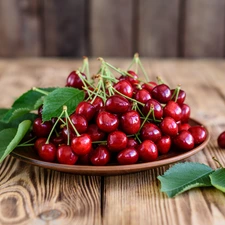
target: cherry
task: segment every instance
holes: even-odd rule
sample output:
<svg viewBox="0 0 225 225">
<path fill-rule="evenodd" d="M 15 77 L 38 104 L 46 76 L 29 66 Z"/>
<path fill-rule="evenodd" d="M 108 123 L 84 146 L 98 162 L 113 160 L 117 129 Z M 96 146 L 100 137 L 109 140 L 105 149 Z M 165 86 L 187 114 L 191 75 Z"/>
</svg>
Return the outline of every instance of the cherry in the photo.
<svg viewBox="0 0 225 225">
<path fill-rule="evenodd" d="M 39 138 L 35 141 L 34 146 L 34 148 L 38 151 L 42 146 L 42 145 L 46 143 L 47 139 L 48 138 Z"/>
<path fill-rule="evenodd" d="M 59 163 L 64 164 L 72 165 L 76 163 L 78 159 L 78 156 L 73 152 L 71 147 L 67 145 L 62 145 L 58 147 L 57 152 L 57 159 Z"/>
<path fill-rule="evenodd" d="M 161 119 L 163 115 L 163 110 L 161 105 L 158 101 L 154 99 L 149 99 L 151 100 L 148 100 L 142 110 L 143 114 L 146 116 L 151 108 L 152 106 L 154 109 L 154 113 L 155 119 Z M 153 113 L 151 113 L 149 117 L 149 118 L 153 118 Z"/>
<path fill-rule="evenodd" d="M 35 119 L 33 123 L 33 129 L 34 135 L 36 135 L 38 137 L 48 137 L 49 134 L 53 126 L 52 122 L 50 121 L 48 121 L 42 122 L 42 119 L 38 117 L 38 118 Z"/>
<path fill-rule="evenodd" d="M 138 142 L 133 138 L 128 138 L 127 141 L 127 148 L 135 148 L 135 150 L 138 146 Z"/>
<path fill-rule="evenodd" d="M 194 141 L 195 145 L 196 145 L 200 144 L 206 140 L 207 134 L 206 130 L 203 126 L 197 125 L 195 126 L 190 127 L 188 131 L 190 132 L 194 139 Z"/>
<path fill-rule="evenodd" d="M 103 140 L 105 136 L 105 132 L 104 132 L 101 130 L 99 128 L 96 124 L 90 124 L 87 129 L 87 132 L 86 133 L 90 135 L 92 142 L 95 141 L 99 141 Z"/>
<path fill-rule="evenodd" d="M 166 117 L 171 117 L 176 121 L 180 121 L 182 116 L 182 111 L 179 105 L 177 105 L 179 104 L 173 101 L 169 101 L 166 105 L 163 110 L 163 116 Z"/>
<path fill-rule="evenodd" d="M 164 117 L 160 124 L 160 128 L 162 132 L 163 133 L 170 136 L 174 136 L 177 135 L 178 131 L 178 126 L 175 120 L 171 117 Z"/>
<path fill-rule="evenodd" d="M 151 100 L 151 96 L 148 90 L 144 89 L 140 89 L 139 91 L 138 89 L 135 95 L 135 99 L 140 102 L 145 104 L 150 98 Z"/>
<path fill-rule="evenodd" d="M 90 165 L 91 164 L 90 157 L 91 154 L 93 150 L 92 148 L 91 151 L 88 153 L 84 155 L 80 155 L 78 159 L 77 164 L 84 165 Z"/>
<path fill-rule="evenodd" d="M 77 136 L 72 139 L 71 143 L 71 147 L 74 153 L 78 155 L 84 155 L 90 152 L 91 148 L 92 148 L 91 137 L 87 134 L 82 134 L 79 136 Z"/>
<path fill-rule="evenodd" d="M 160 84 L 156 86 L 155 86 L 151 92 L 152 97 L 161 103 L 167 103 L 171 98 L 171 91 L 169 87 L 165 84 Z"/>
<path fill-rule="evenodd" d="M 145 89 L 149 91 L 150 94 L 151 92 L 156 85 L 157 87 L 157 83 L 155 82 L 150 81 L 150 82 L 142 84 L 141 88 L 142 86 L 142 89 Z"/>
<path fill-rule="evenodd" d="M 51 143 L 44 143 L 40 145 L 39 144 L 38 153 L 38 154 L 42 160 L 49 162 L 53 162 L 55 160 L 56 156 L 57 149 L 55 145 Z"/>
<path fill-rule="evenodd" d="M 122 80 L 118 82 L 114 85 L 114 88 L 119 92 L 126 96 L 127 96 L 131 98 L 133 94 L 133 88 L 130 82 L 126 80 Z"/>
<path fill-rule="evenodd" d="M 225 149 L 225 131 L 223 132 L 218 136 L 217 141 L 219 147 L 223 149 Z"/>
<path fill-rule="evenodd" d="M 127 138 L 126 134 L 120 131 L 116 131 L 109 133 L 109 134 L 107 138 L 107 146 L 110 151 L 114 151 L 115 152 L 125 149 L 127 145 Z"/>
<path fill-rule="evenodd" d="M 190 132 L 188 131 L 183 130 L 183 131 L 179 132 L 181 133 L 177 135 L 173 140 L 173 142 L 178 149 L 181 150 L 188 151 L 194 148 L 194 139 Z"/>
<path fill-rule="evenodd" d="M 107 164 L 109 162 L 110 158 L 110 153 L 106 147 L 101 145 L 96 148 L 96 149 L 91 152 L 90 156 L 90 160 L 93 165 L 98 166 L 103 166 Z"/>
<path fill-rule="evenodd" d="M 146 140 L 142 142 L 139 146 L 137 150 L 138 150 L 139 156 L 142 161 L 146 162 L 155 161 L 157 159 L 158 155 L 158 150 L 156 145 L 150 140 Z"/>
<path fill-rule="evenodd" d="M 181 122 L 184 123 L 188 123 L 190 116 L 191 111 L 189 105 L 185 104 L 184 103 L 181 107 L 182 112 L 181 115 Z"/>
<path fill-rule="evenodd" d="M 126 112 L 130 108 L 130 104 L 128 100 L 125 97 L 117 95 L 112 95 L 114 96 L 110 96 L 107 100 L 105 104 L 105 107 L 106 111 L 110 112 L 111 113 L 122 113 Z"/>
<path fill-rule="evenodd" d="M 68 140 L 68 133 L 69 135 L 70 143 L 72 139 L 76 136 L 72 129 L 69 128 L 68 130 L 66 126 L 64 126 L 62 130 L 62 136 L 65 142 L 69 141 Z"/>
<path fill-rule="evenodd" d="M 123 131 L 127 134 L 135 134 L 139 131 L 141 124 L 140 116 L 138 112 L 134 110 L 132 110 L 123 114 L 120 119 L 120 124 Z"/>
<path fill-rule="evenodd" d="M 87 121 L 89 121 L 94 117 L 96 110 L 94 106 L 91 103 L 83 101 L 79 103 L 77 107 L 75 112 L 77 113 L 75 114 L 81 115 L 85 117 Z"/>
<path fill-rule="evenodd" d="M 186 92 L 185 91 L 180 89 L 178 94 L 177 101 L 176 102 L 180 105 L 182 105 L 184 103 L 186 96 Z M 176 95 L 173 96 L 174 93 L 176 89 L 172 89 L 171 91 L 171 95 L 174 97 L 170 99 L 174 101 L 175 101 Z"/>
<path fill-rule="evenodd" d="M 137 150 L 134 148 L 125 148 L 125 149 L 119 152 L 117 156 L 117 160 L 119 164 L 124 165 L 135 164 L 138 160 L 139 156 Z"/>
<path fill-rule="evenodd" d="M 77 71 L 72 71 L 67 78 L 66 86 L 70 87 L 79 88 L 77 89 L 82 89 L 83 85 L 83 83 L 79 76 L 76 72 Z M 86 75 L 83 73 L 81 73 L 82 77 L 85 79 L 86 79 Z"/>
<path fill-rule="evenodd" d="M 74 114 L 70 115 L 70 119 L 72 123 L 78 132 L 79 133 L 81 134 L 82 133 L 86 132 L 88 126 L 88 122 L 87 122 L 86 118 L 80 115 L 73 113 Z M 71 124 L 69 123 L 70 130 L 71 129 L 73 129 Z"/>
<path fill-rule="evenodd" d="M 95 111 L 99 111 L 100 108 L 104 106 L 104 103 L 102 98 L 98 96 L 97 96 L 92 103 L 92 104 L 95 108 Z M 90 100 L 89 102 L 91 102 Z"/>
<path fill-rule="evenodd" d="M 116 115 L 110 113 L 105 111 L 101 111 L 103 112 L 99 112 L 96 119 L 97 127 L 98 125 L 99 129 L 105 132 L 109 133 L 116 130 L 118 128 L 119 122 L 119 121 Z"/>
<path fill-rule="evenodd" d="M 160 154 L 164 154 L 168 153 L 169 149 L 170 151 L 171 145 L 171 140 L 170 136 L 166 135 L 164 136 L 161 137 L 161 138 L 156 144 L 158 151 Z"/>
<path fill-rule="evenodd" d="M 52 143 L 56 146 L 60 145 L 66 142 L 65 141 L 65 140 L 63 136 L 62 135 L 62 134 L 58 136 L 51 137 L 51 143 Z"/>
<path fill-rule="evenodd" d="M 145 123 L 142 128 L 140 132 L 141 141 L 142 140 L 150 140 L 154 142 L 157 142 L 161 137 L 161 132 L 159 128 L 155 124 L 151 123 Z"/>
<path fill-rule="evenodd" d="M 133 71 L 130 70 L 126 72 L 129 74 L 129 75 L 125 75 L 124 77 L 124 75 L 120 76 L 119 80 L 126 80 L 130 82 L 133 86 L 137 85 L 139 83 L 138 79 L 138 75 Z M 132 76 L 128 76 L 130 75 L 131 75 Z"/>
<path fill-rule="evenodd" d="M 178 123 L 178 130 L 179 132 L 183 130 L 187 130 L 191 127 L 190 124 L 186 123 Z"/>
</svg>

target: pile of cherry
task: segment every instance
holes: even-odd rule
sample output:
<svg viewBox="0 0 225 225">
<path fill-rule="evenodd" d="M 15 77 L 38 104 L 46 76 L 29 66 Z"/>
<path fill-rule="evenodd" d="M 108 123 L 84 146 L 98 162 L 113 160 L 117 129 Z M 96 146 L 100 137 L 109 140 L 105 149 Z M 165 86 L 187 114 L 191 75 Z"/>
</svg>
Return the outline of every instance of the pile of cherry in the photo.
<svg viewBox="0 0 225 225">
<path fill-rule="evenodd" d="M 189 105 L 184 103 L 187 94 L 179 86 L 175 89 L 171 89 L 161 81 L 157 83 L 153 82 L 142 82 L 134 71 L 129 70 L 118 78 L 99 74 L 94 76 L 95 86 L 87 81 L 86 75 L 78 71 L 71 72 L 68 76 L 66 86 L 84 90 L 86 94 L 85 100 L 79 103 L 73 114 L 67 118 L 63 118 L 56 127 L 57 133 L 48 138 L 56 119 L 49 121 L 43 123 L 41 117 L 42 108 L 39 109 L 39 117 L 33 122 L 33 132 L 37 138 L 35 142 L 35 149 L 42 160 L 50 162 L 55 162 L 73 165 L 73 164 L 103 166 L 109 164 L 119 164 L 123 165 L 154 161 L 158 159 L 158 156 L 168 153 L 171 149 L 184 152 L 190 150 L 205 141 L 207 134 L 206 129 L 202 126 L 192 126 L 188 123 L 190 116 L 190 109 Z M 64 124 L 67 120 L 67 126 Z"/>
</svg>

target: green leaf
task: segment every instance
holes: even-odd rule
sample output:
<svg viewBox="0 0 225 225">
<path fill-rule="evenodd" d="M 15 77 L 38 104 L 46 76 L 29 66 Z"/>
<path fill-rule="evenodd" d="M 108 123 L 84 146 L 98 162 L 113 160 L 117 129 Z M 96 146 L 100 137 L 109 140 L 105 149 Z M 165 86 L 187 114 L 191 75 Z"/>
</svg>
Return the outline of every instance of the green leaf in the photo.
<svg viewBox="0 0 225 225">
<path fill-rule="evenodd" d="M 225 192 L 225 168 L 223 168 L 216 170 L 216 171 L 211 174 L 210 173 L 211 184 L 218 189 L 223 192 Z"/>
<path fill-rule="evenodd" d="M 73 113 L 80 102 L 83 101 L 84 97 L 85 96 L 84 91 L 74 88 L 68 87 L 62 87 L 64 88 L 59 88 L 51 92 L 44 100 L 42 115 L 43 122 L 49 120 L 54 117 L 59 117 L 63 109 L 63 105 L 67 106 L 68 113 L 69 115 Z"/>
<path fill-rule="evenodd" d="M 6 114 L 9 109 L 4 108 L 0 108 L 0 121 L 5 114 Z"/>
<path fill-rule="evenodd" d="M 208 166 L 203 164 L 190 162 L 185 162 L 187 163 L 180 163 L 176 164 L 168 170 L 166 171 L 164 175 L 160 176 L 158 176 L 158 178 L 161 182 L 161 191 L 166 193 L 169 197 L 173 197 L 179 194 L 192 188 L 206 186 L 212 186 L 210 180 L 209 176 L 213 171 L 213 169 Z"/>
<path fill-rule="evenodd" d="M 14 128 L 10 128 L 2 130 L 0 133 L 0 144 L 1 142 L 0 149 L 0 164 L 10 153 L 10 152 L 14 150 L 23 138 L 29 129 L 31 125 L 31 121 L 29 120 L 25 120 L 19 124 L 18 129 Z"/>
</svg>

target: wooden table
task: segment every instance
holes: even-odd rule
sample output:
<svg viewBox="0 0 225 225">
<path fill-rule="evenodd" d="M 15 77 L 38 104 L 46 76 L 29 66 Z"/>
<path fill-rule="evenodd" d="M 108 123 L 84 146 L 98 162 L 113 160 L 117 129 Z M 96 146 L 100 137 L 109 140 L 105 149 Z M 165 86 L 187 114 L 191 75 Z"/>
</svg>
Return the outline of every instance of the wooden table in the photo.
<svg viewBox="0 0 225 225">
<path fill-rule="evenodd" d="M 225 224 L 225 194 L 213 188 L 197 188 L 170 199 L 164 194 L 160 192 L 160 184 L 156 177 L 170 167 L 166 166 L 142 172 L 126 175 L 105 177 L 95 176 L 82 176 L 58 172 L 29 165 L 11 157 L 7 157 L 0 166 L 0 224 L 52 224 L 56 225 L 69 224 L 87 225 L 96 224 L 122 224 L 127 225 L 131 224 L 178 225 L 190 225 Z M 216 138 L 225 128 L 225 61 L 219 60 L 164 60 L 142 59 L 149 76 L 153 79 L 159 74 L 172 88 L 180 83 L 187 94 L 187 102 L 192 108 L 192 117 L 200 121 L 207 126 L 211 134 L 211 139 L 208 145 L 204 150 L 185 160 L 204 163 L 214 168 L 218 167 L 212 159 L 214 155 L 225 166 L 225 151 L 218 148 Z M 78 68 L 81 64 L 81 60 L 49 59 L 30 59 L 8 60 L 0 59 L 0 86 L 1 94 L 0 107 L 9 107 L 17 96 L 34 86 L 63 86 L 68 73 L 72 70 Z M 129 65 L 130 59 L 108 59 L 111 63 L 121 68 L 125 68 Z M 100 63 L 94 59 L 90 61 L 91 71 L 96 72 Z"/>
</svg>

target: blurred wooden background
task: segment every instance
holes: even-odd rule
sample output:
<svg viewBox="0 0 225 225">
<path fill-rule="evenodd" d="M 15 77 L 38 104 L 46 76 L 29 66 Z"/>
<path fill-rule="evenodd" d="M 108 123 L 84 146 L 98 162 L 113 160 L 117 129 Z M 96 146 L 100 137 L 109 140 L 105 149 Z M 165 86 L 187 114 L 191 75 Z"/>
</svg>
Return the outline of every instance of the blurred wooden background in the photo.
<svg viewBox="0 0 225 225">
<path fill-rule="evenodd" d="M 0 57 L 37 56 L 53 56 L 80 57 L 84 55 L 91 56 L 118 56 L 123 57 L 132 56 L 134 52 L 139 52 L 141 56 L 158 57 L 225 57 L 225 0 L 0 0 Z"/>
</svg>

